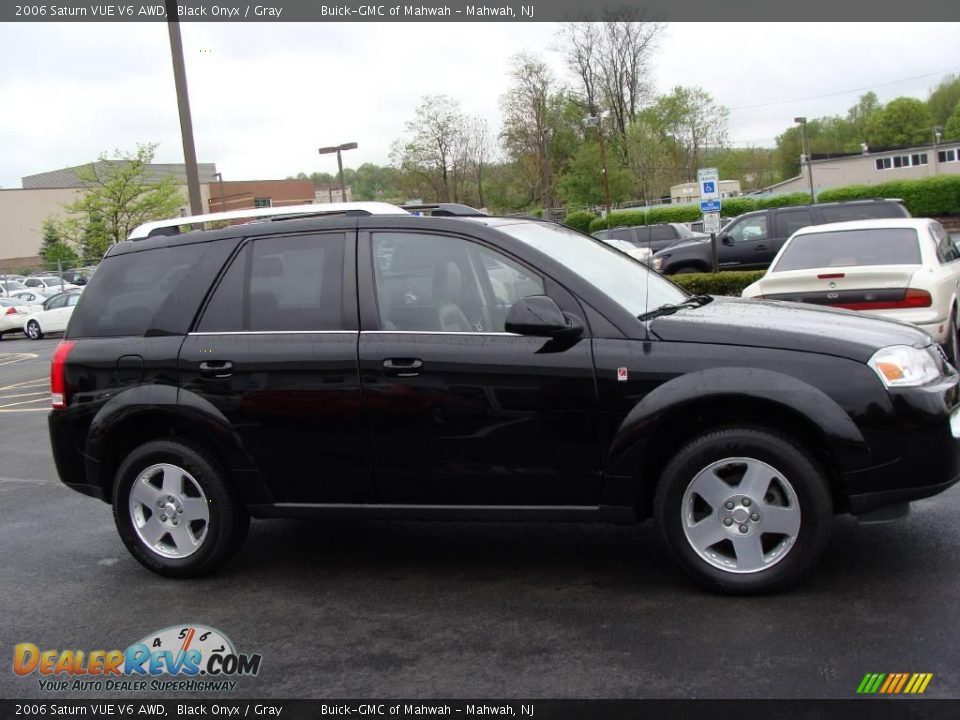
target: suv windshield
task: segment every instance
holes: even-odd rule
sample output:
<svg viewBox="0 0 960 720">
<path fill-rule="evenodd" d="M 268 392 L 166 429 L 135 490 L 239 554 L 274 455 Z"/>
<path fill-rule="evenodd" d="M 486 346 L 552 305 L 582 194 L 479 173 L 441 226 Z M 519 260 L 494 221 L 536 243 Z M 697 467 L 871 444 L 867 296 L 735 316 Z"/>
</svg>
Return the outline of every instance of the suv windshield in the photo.
<svg viewBox="0 0 960 720">
<path fill-rule="evenodd" d="M 688 297 L 686 293 L 639 262 L 604 243 L 562 226 L 544 223 L 518 223 L 506 225 L 497 225 L 498 229 L 553 258 L 589 282 L 636 317 L 648 310 L 669 303 L 680 303 Z"/>
<path fill-rule="evenodd" d="M 787 246 L 772 272 L 811 269 L 815 268 L 886 265 L 919 265 L 921 261 L 917 232 L 909 228 L 888 228 L 884 229 L 829 231 L 797 235 Z"/>
</svg>

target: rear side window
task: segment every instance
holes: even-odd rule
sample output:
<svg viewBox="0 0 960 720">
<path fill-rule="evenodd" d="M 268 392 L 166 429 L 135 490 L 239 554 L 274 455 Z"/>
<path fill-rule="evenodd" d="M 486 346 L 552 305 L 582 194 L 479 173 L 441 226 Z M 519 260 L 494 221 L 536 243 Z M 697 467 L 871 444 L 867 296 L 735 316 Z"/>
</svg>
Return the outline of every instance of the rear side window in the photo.
<svg viewBox="0 0 960 720">
<path fill-rule="evenodd" d="M 778 272 L 819 268 L 884 265 L 920 265 L 921 259 L 917 231 L 907 228 L 888 228 L 884 229 L 856 230 L 803 234 L 791 240 L 772 272 Z"/>
<path fill-rule="evenodd" d="M 344 328 L 342 295 L 343 291 L 344 233 L 331 233 L 318 235 L 288 236 L 265 238 L 248 243 L 234 259 L 210 300 L 198 327 L 199 332 L 263 332 L 339 330 Z"/>
<path fill-rule="evenodd" d="M 775 237 L 782 238 L 789 238 L 795 231 L 814 224 L 811 211 L 805 208 L 798 209 L 774 211 Z"/>
<path fill-rule="evenodd" d="M 655 226 L 650 228 L 651 237 L 650 235 L 651 242 L 673 240 L 678 237 L 678 232 L 671 226 L 667 225 L 665 226 Z"/>
<path fill-rule="evenodd" d="M 824 223 L 831 223 L 867 219 L 878 219 L 908 217 L 909 215 L 900 203 L 887 201 L 885 202 L 877 202 L 854 204 L 845 204 L 830 206 L 825 205 L 819 208 L 823 218 Z"/>
<path fill-rule="evenodd" d="M 87 286 L 74 313 L 66 336 L 70 338 L 185 334 L 212 282 L 238 241 L 230 239 L 123 253 L 106 257 Z"/>
</svg>

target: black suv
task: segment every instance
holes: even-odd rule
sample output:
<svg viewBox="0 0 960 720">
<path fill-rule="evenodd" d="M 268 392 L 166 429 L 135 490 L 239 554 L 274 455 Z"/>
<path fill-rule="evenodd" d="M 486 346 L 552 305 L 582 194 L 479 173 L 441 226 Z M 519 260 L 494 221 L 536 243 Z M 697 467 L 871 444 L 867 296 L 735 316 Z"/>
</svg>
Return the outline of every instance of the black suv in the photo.
<svg viewBox="0 0 960 720">
<path fill-rule="evenodd" d="M 911 326 L 843 311 L 762 301 L 690 295 L 621 252 L 574 230 L 542 221 L 491 217 L 415 217 L 397 213 L 293 218 L 121 243 L 111 248 L 85 291 L 52 362 L 50 432 L 58 473 L 73 489 L 112 504 L 119 535 L 136 559 L 154 572 L 179 577 L 208 574 L 238 551 L 251 517 L 564 520 L 630 522 L 652 516 L 683 569 L 708 586 L 735 593 L 780 588 L 810 568 L 825 547 L 835 512 L 876 520 L 903 515 L 909 501 L 940 493 L 958 476 L 958 376 L 926 334 Z"/>
<path fill-rule="evenodd" d="M 741 270 L 762 269 L 768 267 L 784 243 L 796 231 L 807 226 L 855 220 L 910 217 L 909 213 L 900 200 L 867 200 L 784 207 L 744 213 L 725 225 L 718 235 L 718 262 L 720 269 Z M 712 267 L 712 254 L 709 236 L 687 242 L 676 243 L 654 254 L 650 261 L 651 267 L 664 274 L 699 272 L 709 272 Z"/>
</svg>

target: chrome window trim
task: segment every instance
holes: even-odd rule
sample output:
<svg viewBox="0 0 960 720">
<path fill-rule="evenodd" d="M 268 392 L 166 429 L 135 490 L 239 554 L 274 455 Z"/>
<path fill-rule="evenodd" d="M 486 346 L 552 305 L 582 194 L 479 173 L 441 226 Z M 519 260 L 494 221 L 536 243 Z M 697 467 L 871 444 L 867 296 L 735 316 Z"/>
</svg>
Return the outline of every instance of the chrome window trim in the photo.
<svg viewBox="0 0 960 720">
<path fill-rule="evenodd" d="M 262 330 L 260 331 L 214 331 L 192 332 L 188 333 L 188 336 L 216 336 L 239 335 L 288 335 L 292 334 L 299 335 L 342 334 L 349 334 L 356 335 L 360 331 L 354 330 Z"/>
</svg>

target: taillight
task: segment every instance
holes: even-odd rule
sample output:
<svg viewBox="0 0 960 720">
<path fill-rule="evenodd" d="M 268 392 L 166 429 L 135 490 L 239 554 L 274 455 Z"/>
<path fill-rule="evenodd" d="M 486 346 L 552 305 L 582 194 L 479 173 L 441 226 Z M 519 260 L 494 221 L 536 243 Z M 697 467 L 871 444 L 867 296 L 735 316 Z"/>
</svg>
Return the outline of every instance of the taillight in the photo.
<svg viewBox="0 0 960 720">
<path fill-rule="evenodd" d="M 891 301 L 886 300 L 882 301 L 863 302 L 833 305 L 836 307 L 853 310 L 874 310 L 897 309 L 919 308 L 930 307 L 932 304 L 932 297 L 928 291 L 916 289 L 907 289 L 903 298 L 899 300 Z"/>
<path fill-rule="evenodd" d="M 18 314 L 18 311 L 16 307 L 11 307 L 6 311 L 5 315 L 9 315 Z"/>
<path fill-rule="evenodd" d="M 51 400 L 53 409 L 64 409 L 67 404 L 67 397 L 65 375 L 65 366 L 68 355 L 75 344 L 75 341 L 65 340 L 59 343 L 53 356 L 51 367 Z"/>
</svg>

